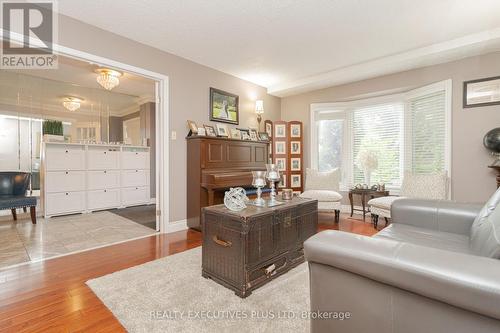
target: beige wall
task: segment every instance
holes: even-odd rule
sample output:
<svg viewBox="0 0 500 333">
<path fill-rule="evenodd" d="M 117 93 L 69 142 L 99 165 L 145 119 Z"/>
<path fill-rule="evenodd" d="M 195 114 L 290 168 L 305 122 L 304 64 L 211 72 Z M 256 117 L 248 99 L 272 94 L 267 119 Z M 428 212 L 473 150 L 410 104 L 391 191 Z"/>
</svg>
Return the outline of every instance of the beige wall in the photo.
<svg viewBox="0 0 500 333">
<path fill-rule="evenodd" d="M 452 118 L 452 199 L 459 201 L 481 202 L 486 200 L 496 188 L 494 172 L 487 168 L 492 160 L 488 152 L 482 145 L 483 136 L 489 130 L 495 127 L 500 127 L 500 106 L 496 106 L 462 109 L 462 82 L 466 80 L 500 75 L 500 52 L 486 55 L 468 58 L 459 61 L 398 73 L 377 78 L 329 88 L 283 98 L 281 102 L 281 115 L 284 120 L 300 120 L 304 122 L 306 147 L 309 143 L 309 109 L 311 103 L 326 102 L 334 102 L 360 98 L 389 93 L 396 91 L 407 90 L 446 79 L 452 79 L 453 83 Z M 305 157 L 306 165 L 310 165 L 310 154 Z M 305 150 L 310 153 L 310 149 Z"/>
<path fill-rule="evenodd" d="M 209 87 L 214 87 L 240 95 L 240 127 L 257 126 L 254 112 L 254 100 L 259 99 L 264 99 L 265 111 L 264 119 L 277 120 L 280 116 L 280 99 L 266 94 L 265 88 L 259 86 L 154 48 L 143 45 L 133 41 L 61 15 L 59 21 L 59 44 L 68 47 L 160 73 L 169 76 L 170 88 L 169 94 L 170 120 L 171 130 L 177 131 L 177 140 L 170 142 L 170 222 L 184 220 L 186 216 L 186 143 L 184 138 L 187 133 L 186 120 L 190 119 L 195 121 L 199 124 L 208 123 Z"/>
</svg>

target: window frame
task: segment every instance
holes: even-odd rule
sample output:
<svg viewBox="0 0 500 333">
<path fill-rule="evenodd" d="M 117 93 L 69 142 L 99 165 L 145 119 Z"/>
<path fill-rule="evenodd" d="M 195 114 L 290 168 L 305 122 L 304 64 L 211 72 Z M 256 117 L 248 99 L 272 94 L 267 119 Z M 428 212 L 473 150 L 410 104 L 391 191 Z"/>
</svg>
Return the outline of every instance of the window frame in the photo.
<svg viewBox="0 0 500 333">
<path fill-rule="evenodd" d="M 451 145 L 452 125 L 452 80 L 448 79 L 402 93 L 393 94 L 370 98 L 342 102 L 320 103 L 312 103 L 310 106 L 310 129 L 309 133 L 310 151 L 309 155 L 311 168 L 318 169 L 318 136 L 317 123 L 323 115 L 324 119 L 344 119 L 343 131 L 342 154 L 343 165 L 348 166 L 341 169 L 341 178 L 340 189 L 345 192 L 352 186 L 353 178 L 353 169 L 352 164 L 354 163 L 352 154 L 353 140 L 353 132 L 352 128 L 353 116 L 353 109 L 365 106 L 372 106 L 390 103 L 402 103 L 404 108 L 403 113 L 403 118 L 400 153 L 401 153 L 400 164 L 401 178 L 404 174 L 407 156 L 405 150 L 410 141 L 408 127 L 409 123 L 408 116 L 410 99 L 419 97 L 441 91 L 445 91 L 445 154 L 444 158 L 445 164 L 444 168 L 451 180 L 451 170 L 452 149 Z M 390 188 L 392 194 L 399 194 L 400 187 Z M 448 193 L 451 194 L 451 181 L 449 183 Z"/>
</svg>

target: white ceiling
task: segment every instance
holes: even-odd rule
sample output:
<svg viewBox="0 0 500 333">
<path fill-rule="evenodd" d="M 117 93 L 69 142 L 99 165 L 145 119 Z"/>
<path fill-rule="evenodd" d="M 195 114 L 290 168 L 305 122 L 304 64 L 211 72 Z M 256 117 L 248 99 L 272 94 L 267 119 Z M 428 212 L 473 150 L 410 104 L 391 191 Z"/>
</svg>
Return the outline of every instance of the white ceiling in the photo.
<svg viewBox="0 0 500 333">
<path fill-rule="evenodd" d="M 120 0 L 118 5 L 116 0 L 98 0 L 70 1 L 59 1 L 59 11 L 66 15 L 132 39 L 267 87 L 270 93 L 282 96 L 418 67 L 457 59 L 472 55 L 500 50 L 500 0 L 245 0 Z"/>
</svg>

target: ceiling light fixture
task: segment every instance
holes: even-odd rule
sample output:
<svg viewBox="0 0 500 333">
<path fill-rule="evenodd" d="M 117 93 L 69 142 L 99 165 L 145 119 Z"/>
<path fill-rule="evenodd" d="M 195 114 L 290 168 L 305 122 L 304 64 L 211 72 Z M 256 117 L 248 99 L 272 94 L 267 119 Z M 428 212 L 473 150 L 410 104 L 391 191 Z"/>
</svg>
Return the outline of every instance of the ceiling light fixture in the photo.
<svg viewBox="0 0 500 333">
<path fill-rule="evenodd" d="M 62 103 L 65 108 L 70 111 L 75 111 L 79 109 L 83 100 L 83 99 L 68 96 L 64 98 L 63 103 Z"/>
<path fill-rule="evenodd" d="M 123 74 L 117 71 L 105 68 L 100 68 L 96 70 L 96 74 L 98 72 L 97 81 L 101 86 L 107 90 L 111 90 L 117 86 L 118 86 L 120 82 L 119 79 L 122 75 Z"/>
</svg>

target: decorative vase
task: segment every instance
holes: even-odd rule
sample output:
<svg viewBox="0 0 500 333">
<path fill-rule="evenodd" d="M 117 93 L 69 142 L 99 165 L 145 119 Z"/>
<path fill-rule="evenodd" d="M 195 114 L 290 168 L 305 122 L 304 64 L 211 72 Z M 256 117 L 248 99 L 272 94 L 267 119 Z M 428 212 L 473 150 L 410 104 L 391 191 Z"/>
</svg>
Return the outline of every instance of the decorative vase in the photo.
<svg viewBox="0 0 500 333">
<path fill-rule="evenodd" d="M 254 201 L 254 204 L 258 206 L 264 206 L 265 204 L 264 198 L 263 200 L 261 196 L 262 194 L 262 189 L 266 184 L 266 178 L 265 180 L 266 175 L 266 171 L 252 171 L 253 178 L 252 185 L 257 188 L 257 197 Z"/>
<path fill-rule="evenodd" d="M 370 187 L 371 175 L 371 171 L 365 170 L 364 173 L 364 177 L 366 185 L 368 185 L 368 187 Z"/>
<path fill-rule="evenodd" d="M 274 203 L 276 201 L 276 197 L 275 182 L 279 181 L 280 179 L 279 169 L 277 165 L 275 164 L 266 164 L 267 174 L 266 172 L 266 177 L 267 179 L 270 183 L 271 190 L 270 197 L 270 201 Z"/>
</svg>

